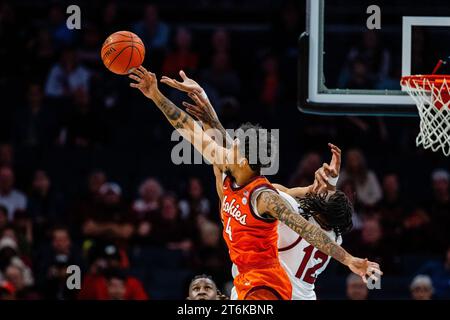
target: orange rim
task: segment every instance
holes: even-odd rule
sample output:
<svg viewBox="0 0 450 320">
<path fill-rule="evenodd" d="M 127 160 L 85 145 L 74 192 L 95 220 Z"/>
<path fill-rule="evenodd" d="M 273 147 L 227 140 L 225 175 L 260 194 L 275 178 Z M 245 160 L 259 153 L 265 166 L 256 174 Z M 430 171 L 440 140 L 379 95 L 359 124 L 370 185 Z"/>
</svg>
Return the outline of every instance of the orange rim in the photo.
<svg viewBox="0 0 450 320">
<path fill-rule="evenodd" d="M 445 81 L 450 87 L 450 75 L 412 75 L 410 76 L 406 76 L 402 77 L 400 82 L 402 86 L 411 88 L 412 89 L 419 89 L 427 91 L 430 91 L 434 89 L 438 89 Z"/>
</svg>

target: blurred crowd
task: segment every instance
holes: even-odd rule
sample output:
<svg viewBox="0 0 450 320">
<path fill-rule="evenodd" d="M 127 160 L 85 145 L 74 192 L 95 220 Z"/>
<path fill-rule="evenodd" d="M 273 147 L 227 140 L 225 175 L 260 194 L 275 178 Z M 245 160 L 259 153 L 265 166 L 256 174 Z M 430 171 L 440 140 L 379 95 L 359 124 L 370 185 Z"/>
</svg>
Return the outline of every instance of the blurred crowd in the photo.
<svg viewBox="0 0 450 320">
<path fill-rule="evenodd" d="M 140 36 L 146 46 L 145 66 L 160 75 L 175 77 L 182 68 L 205 88 L 225 127 L 234 128 L 244 121 L 258 122 L 270 128 L 280 128 L 280 172 L 271 180 L 293 186 L 304 186 L 312 183 L 314 172 L 329 157 L 326 143 L 331 140 L 345 150 L 339 186 L 355 204 L 354 230 L 344 237 L 344 246 L 356 255 L 365 256 L 381 264 L 386 275 L 405 278 L 399 298 L 407 298 L 409 288 L 413 298 L 450 298 L 450 255 L 448 230 L 450 226 L 449 161 L 415 148 L 414 139 L 418 125 L 415 119 L 396 119 L 344 117 L 338 119 L 300 114 L 296 108 L 297 39 L 304 27 L 304 9 L 289 1 L 263 12 L 260 19 L 241 13 L 232 18 L 217 15 L 218 23 L 185 18 L 181 24 L 177 8 L 137 1 L 83 1 L 82 29 L 73 31 L 66 28 L 66 2 L 0 2 L 0 61 L 0 92 L 2 96 L 0 136 L 0 299 L 181 299 L 189 296 L 190 279 L 196 274 L 206 273 L 214 278 L 216 287 L 227 295 L 232 268 L 223 241 L 212 172 L 206 165 L 176 166 L 170 161 L 170 128 L 151 104 L 130 90 L 126 78 L 113 75 L 102 64 L 99 53 L 102 42 L 112 31 L 129 30 Z M 389 50 L 368 35 L 365 43 L 377 44 L 375 49 L 356 45 L 348 54 L 348 63 L 336 76 L 346 86 L 358 88 L 361 76 L 375 75 L 380 82 L 389 72 Z M 364 299 L 369 295 L 357 278 L 349 276 L 346 281 L 347 291 L 335 296 Z M 82 272 L 81 290 L 68 290 L 66 283 L 69 265 L 78 265 Z M 215 2 L 199 1 L 191 9 L 203 18 L 214 9 Z M 178 92 L 162 88 L 175 103 L 187 98 Z M 228 12 L 239 11 L 234 1 L 224 1 Z M 338 279 L 345 279 L 347 273 L 339 269 L 331 271 Z M 319 292 L 327 294 L 327 287 L 318 280 Z M 243 1 L 251 7 L 253 1 Z"/>
</svg>

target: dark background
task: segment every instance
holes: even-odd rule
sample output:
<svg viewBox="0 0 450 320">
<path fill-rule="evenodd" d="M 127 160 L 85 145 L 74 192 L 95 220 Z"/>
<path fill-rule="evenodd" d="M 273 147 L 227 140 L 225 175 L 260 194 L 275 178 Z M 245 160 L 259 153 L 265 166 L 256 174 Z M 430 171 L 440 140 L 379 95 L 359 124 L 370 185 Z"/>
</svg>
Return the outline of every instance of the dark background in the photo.
<svg viewBox="0 0 450 320">
<path fill-rule="evenodd" d="M 280 172 L 270 180 L 292 186 L 311 184 L 314 171 L 330 157 L 326 142 L 333 142 L 342 148 L 344 155 L 343 170 L 347 179 L 340 179 L 345 191 L 355 199 L 355 229 L 344 238 L 344 246 L 355 253 L 380 262 L 385 270 L 381 290 L 370 292 L 369 298 L 401 299 L 410 298 L 409 284 L 416 273 L 428 273 L 432 277 L 436 298 L 449 298 L 450 256 L 447 252 L 449 219 L 448 158 L 416 147 L 415 138 L 418 132 L 418 118 L 324 117 L 301 114 L 296 108 L 297 68 L 297 40 L 305 25 L 305 9 L 303 1 L 106 1 L 77 1 L 82 13 L 82 29 L 73 31 L 67 30 L 65 8 L 70 4 L 63 1 L 0 1 L 0 142 L 0 203 L 7 207 L 0 222 L 0 239 L 13 239 L 0 244 L 0 254 L 0 280 L 8 294 L 11 282 L 17 287 L 9 297 L 20 299 L 110 299 L 107 280 L 116 277 L 126 280 L 126 299 L 180 299 L 187 295 L 186 284 L 195 273 L 212 274 L 220 288 L 227 292 L 226 284 L 230 279 L 230 263 L 221 238 L 212 169 L 205 165 L 173 165 L 170 158 L 172 129 L 154 105 L 129 87 L 127 78 L 112 74 L 103 65 L 99 55 L 102 42 L 112 31 L 127 30 L 137 33 L 145 43 L 147 51 L 144 65 L 159 75 L 176 76 L 176 71 L 182 68 L 206 89 L 225 127 L 234 129 L 247 120 L 267 127 L 280 129 Z M 360 48 L 360 36 L 354 36 L 355 55 L 349 56 L 349 65 L 364 73 L 346 78 L 350 87 L 382 80 L 382 54 L 390 50 L 388 43 L 380 42 L 376 48 Z M 317 294 L 320 299 L 346 298 L 346 271 L 333 261 L 317 282 Z M 74 263 L 82 265 L 85 274 L 82 292 L 67 292 L 64 287 L 63 267 Z M 187 98 L 162 86 L 176 104 Z M 445 170 L 435 180 L 430 176 L 439 167 Z M 338 79 L 344 70 L 335 67 L 334 79 Z M 353 16 L 348 21 L 359 25 L 361 17 Z"/>
</svg>

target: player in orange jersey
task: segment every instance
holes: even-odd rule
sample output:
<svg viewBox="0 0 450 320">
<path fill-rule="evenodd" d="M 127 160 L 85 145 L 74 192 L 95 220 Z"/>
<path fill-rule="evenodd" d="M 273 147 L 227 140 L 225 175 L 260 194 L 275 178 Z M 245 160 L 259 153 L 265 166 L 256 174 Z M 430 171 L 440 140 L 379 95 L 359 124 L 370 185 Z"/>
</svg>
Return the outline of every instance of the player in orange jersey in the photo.
<svg viewBox="0 0 450 320">
<path fill-rule="evenodd" d="M 137 83 L 130 83 L 131 87 L 139 89 L 145 96 L 152 100 L 164 114 L 173 127 L 199 151 L 214 167 L 215 173 L 224 175 L 221 214 L 224 226 L 224 236 L 228 246 L 232 262 L 237 266 L 239 273 L 234 282 L 239 299 L 291 299 L 292 289 L 288 276 L 279 263 L 277 245 L 278 236 L 277 231 L 277 219 L 283 222 L 316 248 L 347 266 L 354 272 L 361 276 L 377 277 L 376 273 L 381 274 L 378 264 L 354 257 L 326 235 L 318 226 L 310 223 L 291 208 L 276 191 L 265 177 L 259 174 L 263 165 L 258 153 L 255 162 L 250 153 L 252 149 L 248 139 L 235 139 L 230 147 L 223 147 L 215 141 L 185 112 L 176 106 L 159 91 L 156 76 L 142 67 L 133 70 L 129 77 Z M 268 148 L 266 153 L 272 152 L 270 140 L 270 135 L 261 134 L 261 130 L 255 130 L 258 145 Z M 248 127 L 243 132 L 253 129 Z"/>
</svg>

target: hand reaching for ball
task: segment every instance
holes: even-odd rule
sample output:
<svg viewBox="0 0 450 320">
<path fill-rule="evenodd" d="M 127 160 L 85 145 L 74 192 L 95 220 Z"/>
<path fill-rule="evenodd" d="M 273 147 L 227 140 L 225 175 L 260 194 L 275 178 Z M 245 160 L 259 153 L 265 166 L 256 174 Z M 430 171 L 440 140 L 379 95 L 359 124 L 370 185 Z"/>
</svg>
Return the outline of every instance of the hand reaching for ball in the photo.
<svg viewBox="0 0 450 320">
<path fill-rule="evenodd" d="M 153 100 L 159 92 L 157 84 L 157 79 L 155 74 L 146 70 L 142 65 L 140 67 L 132 69 L 129 78 L 136 81 L 136 83 L 132 82 L 130 84 L 131 87 L 139 89 L 146 97 Z"/>
</svg>

